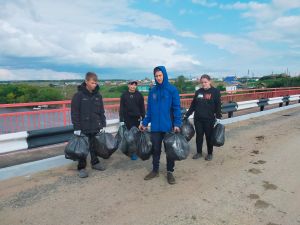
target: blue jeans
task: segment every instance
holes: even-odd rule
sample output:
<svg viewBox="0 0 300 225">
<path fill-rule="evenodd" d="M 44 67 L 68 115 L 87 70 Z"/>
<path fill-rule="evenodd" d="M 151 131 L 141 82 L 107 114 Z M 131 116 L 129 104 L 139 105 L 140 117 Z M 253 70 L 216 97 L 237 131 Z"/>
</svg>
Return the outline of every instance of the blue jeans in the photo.
<svg viewBox="0 0 300 225">
<path fill-rule="evenodd" d="M 162 142 L 165 135 L 165 132 L 151 132 L 152 149 L 153 153 L 153 170 L 154 172 L 158 172 L 159 170 L 159 165 L 161 152 Z M 167 162 L 167 171 L 169 172 L 173 172 L 174 170 L 175 163 L 174 160 L 169 160 L 171 159 L 166 158 Z"/>
</svg>

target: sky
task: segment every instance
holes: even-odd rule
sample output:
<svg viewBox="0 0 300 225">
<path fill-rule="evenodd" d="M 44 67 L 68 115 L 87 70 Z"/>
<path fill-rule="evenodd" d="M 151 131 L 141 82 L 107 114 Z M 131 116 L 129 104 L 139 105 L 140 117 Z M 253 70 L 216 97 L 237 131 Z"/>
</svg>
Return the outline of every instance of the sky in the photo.
<svg viewBox="0 0 300 225">
<path fill-rule="evenodd" d="M 154 66 L 162 65 L 166 66 L 169 76 L 173 78 L 182 75 L 189 77 L 196 77 L 205 73 L 217 78 L 229 75 L 246 76 L 261 76 L 270 74 L 287 72 L 294 76 L 300 74 L 300 0 L 264 0 L 260 1 L 210 0 L 65 0 L 58 1 L 47 0 L 0 0 L 0 80 L 21 80 L 82 79 L 87 71 L 96 72 L 101 79 L 142 79 L 146 77 L 151 77 Z"/>
</svg>

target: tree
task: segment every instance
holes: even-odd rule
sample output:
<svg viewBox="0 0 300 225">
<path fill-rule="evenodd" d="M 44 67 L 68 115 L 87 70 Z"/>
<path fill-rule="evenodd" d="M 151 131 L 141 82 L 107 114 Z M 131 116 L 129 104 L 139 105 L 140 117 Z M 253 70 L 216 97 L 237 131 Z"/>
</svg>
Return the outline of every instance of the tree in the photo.
<svg viewBox="0 0 300 225">
<path fill-rule="evenodd" d="M 186 79 L 183 75 L 179 75 L 181 76 L 178 76 L 174 84 L 178 89 L 179 91 L 179 93 L 183 93 L 184 91 L 185 83 Z"/>
</svg>

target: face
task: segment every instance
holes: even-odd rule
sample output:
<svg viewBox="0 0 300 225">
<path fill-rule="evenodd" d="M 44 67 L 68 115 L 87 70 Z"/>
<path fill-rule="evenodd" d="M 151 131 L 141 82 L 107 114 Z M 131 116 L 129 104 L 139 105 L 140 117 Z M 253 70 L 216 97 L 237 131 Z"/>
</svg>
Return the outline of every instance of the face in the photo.
<svg viewBox="0 0 300 225">
<path fill-rule="evenodd" d="M 133 83 L 128 85 L 129 92 L 135 92 L 137 87 L 136 83 Z"/>
<path fill-rule="evenodd" d="M 156 81 L 160 84 L 164 83 L 163 82 L 163 73 L 161 71 L 157 71 L 154 76 Z"/>
<path fill-rule="evenodd" d="M 201 78 L 203 79 L 200 79 L 200 82 L 203 88 L 205 89 L 209 89 L 211 86 L 211 81 L 205 78 Z"/>
<path fill-rule="evenodd" d="M 96 90 L 95 89 L 97 85 L 97 81 L 93 80 L 94 79 L 90 79 L 85 81 L 86 85 L 86 88 L 90 91 Z"/>
</svg>

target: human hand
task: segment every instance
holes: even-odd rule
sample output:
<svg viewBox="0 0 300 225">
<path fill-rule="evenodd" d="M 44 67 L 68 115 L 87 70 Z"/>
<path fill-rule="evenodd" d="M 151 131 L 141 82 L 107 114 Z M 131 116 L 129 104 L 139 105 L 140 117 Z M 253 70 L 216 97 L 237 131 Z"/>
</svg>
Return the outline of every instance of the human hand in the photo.
<svg viewBox="0 0 300 225">
<path fill-rule="evenodd" d="M 174 130 L 175 133 L 179 133 L 180 132 L 180 128 L 175 126 L 173 130 Z"/>
<path fill-rule="evenodd" d="M 144 131 L 148 128 L 145 127 L 141 124 L 139 125 L 139 129 L 140 131 Z"/>
</svg>

